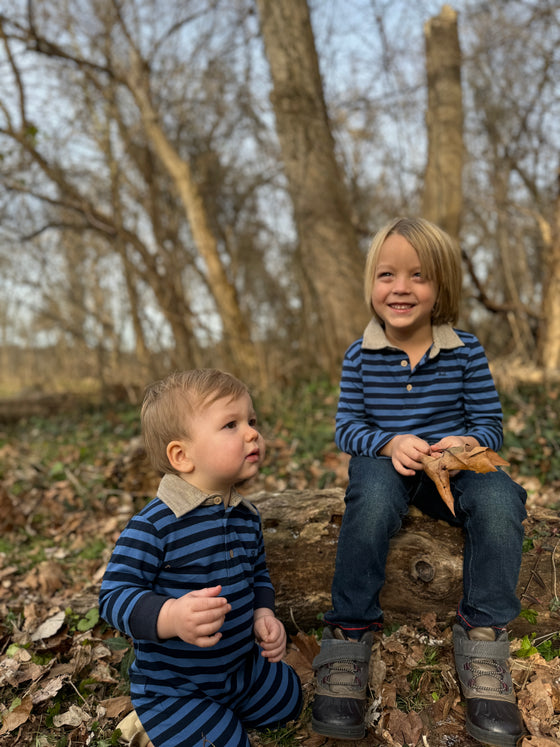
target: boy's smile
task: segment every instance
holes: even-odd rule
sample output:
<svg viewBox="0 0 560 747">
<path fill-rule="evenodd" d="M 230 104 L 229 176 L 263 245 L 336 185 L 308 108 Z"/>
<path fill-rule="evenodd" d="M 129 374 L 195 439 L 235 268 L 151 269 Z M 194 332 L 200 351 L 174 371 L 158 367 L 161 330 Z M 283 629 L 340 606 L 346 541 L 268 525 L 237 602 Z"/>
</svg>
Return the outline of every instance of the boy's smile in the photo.
<svg viewBox="0 0 560 747">
<path fill-rule="evenodd" d="M 396 341 L 426 334 L 431 334 L 431 315 L 437 296 L 437 289 L 434 282 L 428 279 L 422 274 L 422 270 L 417 252 L 407 240 L 398 234 L 392 234 L 385 241 L 381 249 L 372 284 L 372 303 L 374 310 L 385 326 L 385 331 L 389 340 Z"/>
</svg>

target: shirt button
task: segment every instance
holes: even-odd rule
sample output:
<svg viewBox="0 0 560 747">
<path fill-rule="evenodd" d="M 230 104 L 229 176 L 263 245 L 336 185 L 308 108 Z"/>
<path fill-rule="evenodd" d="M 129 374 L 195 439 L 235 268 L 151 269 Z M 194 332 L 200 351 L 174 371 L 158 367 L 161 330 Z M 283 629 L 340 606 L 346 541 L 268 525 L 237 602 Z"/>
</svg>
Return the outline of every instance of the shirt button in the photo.
<svg viewBox="0 0 560 747">
<path fill-rule="evenodd" d="M 408 384 L 406 388 L 409 393 L 413 388 L 414 387 L 410 384 Z"/>
<path fill-rule="evenodd" d="M 214 499 L 214 504 L 218 505 L 219 504 L 221 503 L 221 497 L 219 496 L 215 496 Z"/>
<path fill-rule="evenodd" d="M 401 366 L 404 367 L 406 367 L 408 365 L 408 361 L 406 360 L 402 360 L 401 362 Z"/>
<path fill-rule="evenodd" d="M 232 550 L 229 551 L 230 558 L 233 558 L 234 556 L 234 551 Z"/>
</svg>

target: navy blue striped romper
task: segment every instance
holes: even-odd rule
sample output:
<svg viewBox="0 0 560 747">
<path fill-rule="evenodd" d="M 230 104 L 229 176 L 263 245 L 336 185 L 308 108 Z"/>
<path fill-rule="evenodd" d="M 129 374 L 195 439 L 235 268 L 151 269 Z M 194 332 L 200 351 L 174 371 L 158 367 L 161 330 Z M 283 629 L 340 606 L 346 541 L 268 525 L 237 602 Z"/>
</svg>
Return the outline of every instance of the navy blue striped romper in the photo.
<svg viewBox="0 0 560 747">
<path fill-rule="evenodd" d="M 253 611 L 263 606 L 274 610 L 274 592 L 266 565 L 260 517 L 255 507 L 234 491 L 226 508 L 220 495 L 209 497 L 175 475 L 163 476 L 156 497 L 128 523 L 118 540 L 103 579 L 100 595 L 100 612 L 104 620 L 134 640 L 135 660 L 130 669 L 131 697 L 138 716 L 155 747 L 250 747 L 246 729 L 276 728 L 297 717 L 301 710 L 301 686 L 295 671 L 284 662 L 272 663 L 262 656 L 253 631 Z M 222 594 L 233 607 L 221 629 L 222 637 L 215 646 L 203 649 L 178 639 L 160 640 L 156 631 L 158 613 L 167 599 L 216 585 L 223 585 Z"/>
</svg>

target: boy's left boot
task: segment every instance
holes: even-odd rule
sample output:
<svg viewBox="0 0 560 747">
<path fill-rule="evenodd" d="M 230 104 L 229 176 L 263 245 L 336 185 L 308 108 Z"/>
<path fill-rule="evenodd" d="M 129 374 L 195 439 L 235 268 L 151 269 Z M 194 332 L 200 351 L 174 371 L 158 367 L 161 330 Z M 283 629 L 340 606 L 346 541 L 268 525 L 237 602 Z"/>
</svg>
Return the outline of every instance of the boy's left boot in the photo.
<svg viewBox="0 0 560 747">
<path fill-rule="evenodd" d="M 453 636 L 455 663 L 466 705 L 466 729 L 471 736 L 484 743 L 501 747 L 514 747 L 526 733 L 518 707 L 508 664 L 509 646 L 507 631 L 503 631 L 497 637 L 493 628 L 487 627 L 474 628 L 467 632 L 460 624 L 454 624 L 453 629 Z"/>
<path fill-rule="evenodd" d="M 332 738 L 354 740 L 362 738 L 365 734 L 365 716 L 369 667 L 373 637 L 373 632 L 365 632 L 359 640 L 348 639 L 339 628 L 324 627 L 320 653 L 314 658 L 313 667 L 317 674 L 316 692 L 312 708 L 312 728 L 316 733 Z"/>
</svg>

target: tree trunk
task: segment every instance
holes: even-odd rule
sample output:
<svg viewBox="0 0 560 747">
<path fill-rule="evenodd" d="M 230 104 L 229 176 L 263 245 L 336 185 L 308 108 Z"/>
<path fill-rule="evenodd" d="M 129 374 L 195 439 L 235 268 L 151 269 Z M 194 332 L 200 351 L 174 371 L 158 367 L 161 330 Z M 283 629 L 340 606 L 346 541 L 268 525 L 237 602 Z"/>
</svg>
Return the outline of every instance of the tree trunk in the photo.
<svg viewBox="0 0 560 747">
<path fill-rule="evenodd" d="M 165 134 L 150 100 L 147 80 L 144 76 L 142 64 L 138 57 L 132 74 L 127 77 L 127 83 L 139 109 L 146 135 L 174 184 L 187 216 L 194 241 L 206 267 L 208 284 L 217 307 L 223 327 L 224 344 L 231 354 L 233 372 L 243 376 L 248 382 L 255 383 L 259 380 L 257 355 L 251 340 L 250 330 L 241 309 L 234 284 L 229 279 L 220 257 L 218 241 L 211 227 L 211 220 L 205 207 L 204 200 L 189 163 L 181 158 Z"/>
<path fill-rule="evenodd" d="M 330 590 L 334 568 L 338 536 L 344 510 L 344 490 L 336 489 L 300 491 L 292 490 L 276 493 L 258 493 L 247 497 L 261 512 L 268 565 L 276 592 L 277 612 L 292 633 L 299 628 L 304 631 L 320 626 L 318 616 L 331 608 Z M 462 591 L 463 530 L 430 518 L 413 509 L 404 522 L 402 530 L 392 539 L 386 570 L 386 579 L 381 598 L 387 624 L 409 622 L 413 618 L 417 620 L 425 613 L 435 612 L 439 620 L 453 619 Z M 538 629 L 541 634 L 557 630 L 560 624 L 560 614 L 548 611 L 553 596 L 554 568 L 551 558 L 552 547 L 543 542 L 541 546 L 523 554 L 518 590 L 523 606 L 535 609 L 538 613 Z M 551 528 L 551 536 L 560 526 L 560 517 L 552 510 L 534 508 L 527 522 L 527 527 L 548 524 Z M 519 617 L 510 627 L 518 634 L 525 634 L 533 628 Z"/>
<path fill-rule="evenodd" d="M 308 314 L 314 349 L 318 352 L 325 370 L 333 376 L 338 376 L 344 350 L 363 330 L 369 316 L 362 298 L 363 269 L 364 263 L 352 222 L 348 194 L 335 154 L 335 146 L 328 119 L 307 0 L 257 0 L 262 33 L 273 84 L 271 99 L 275 114 L 277 131 L 300 244 L 301 267 L 309 301 Z"/>
<path fill-rule="evenodd" d="M 539 362 L 547 375 L 560 370 L 560 171 L 558 177 L 556 203 L 552 229 L 541 221 L 541 233 L 545 250 L 543 273 L 543 292 L 538 351 L 539 357 Z"/>
<path fill-rule="evenodd" d="M 456 239 L 459 235 L 462 209 L 463 123 L 461 78 L 461 53 L 459 43 L 456 12 L 449 5 L 444 5 L 440 15 L 429 20 L 425 25 L 425 37 L 428 95 L 428 107 L 426 116 L 428 137 L 428 154 L 423 195 L 423 216 L 440 226 Z"/>
</svg>

